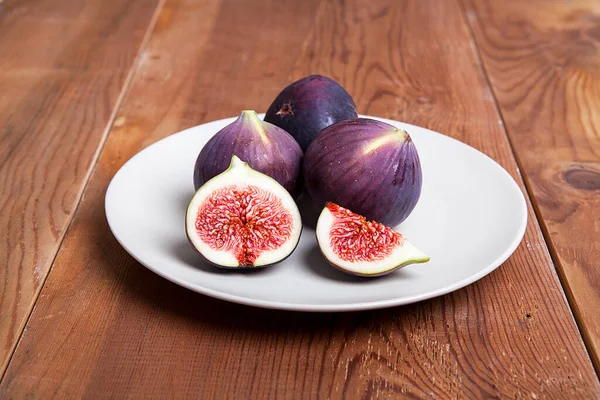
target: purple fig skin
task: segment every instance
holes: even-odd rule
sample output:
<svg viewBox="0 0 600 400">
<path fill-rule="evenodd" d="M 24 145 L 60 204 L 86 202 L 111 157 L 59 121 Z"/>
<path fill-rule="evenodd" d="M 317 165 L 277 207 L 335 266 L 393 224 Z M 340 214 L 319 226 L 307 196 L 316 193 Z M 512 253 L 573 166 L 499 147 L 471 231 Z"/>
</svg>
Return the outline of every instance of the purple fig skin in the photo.
<svg viewBox="0 0 600 400">
<path fill-rule="evenodd" d="M 292 135 L 300 145 L 303 151 L 307 149 L 312 140 L 321 130 L 339 121 L 357 117 L 356 106 L 350 94 L 340 85 L 332 79 L 319 75 L 311 75 L 295 82 L 283 89 L 273 102 L 267 111 L 264 120 L 280 127 Z"/>
<path fill-rule="evenodd" d="M 250 167 L 273 178 L 285 188 L 296 199 L 301 192 L 302 186 L 300 176 L 303 153 L 297 142 L 284 130 L 269 123 L 260 120 L 254 111 L 246 110 L 232 123 L 221 130 L 210 139 L 202 149 L 197 158 L 194 171 L 194 186 L 197 190 L 207 181 L 226 170 L 229 166 L 233 155 L 248 163 Z"/>
<path fill-rule="evenodd" d="M 396 226 L 406 219 L 415 207 L 421 194 L 422 174 L 419 157 L 415 146 L 407 132 L 385 123 L 369 119 L 358 118 L 339 122 L 325 129 L 317 135 L 305 153 L 303 171 L 306 189 L 309 195 L 317 205 L 322 206 L 328 201 L 335 203 L 367 218 L 392 227 Z"/>
</svg>

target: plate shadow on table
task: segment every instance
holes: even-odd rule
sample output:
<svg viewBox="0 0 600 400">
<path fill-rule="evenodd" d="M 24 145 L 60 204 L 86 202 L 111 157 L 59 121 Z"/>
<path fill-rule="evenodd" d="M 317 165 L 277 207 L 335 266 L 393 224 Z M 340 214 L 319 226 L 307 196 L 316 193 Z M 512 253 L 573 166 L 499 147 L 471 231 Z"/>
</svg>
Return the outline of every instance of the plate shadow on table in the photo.
<svg viewBox="0 0 600 400">
<path fill-rule="evenodd" d="M 322 313 L 266 309 L 233 303 L 209 297 L 180 286 L 150 271 L 129 254 L 116 240 L 109 229 L 104 212 L 104 205 L 102 201 L 93 213 L 97 221 L 94 239 L 99 251 L 93 253 L 98 259 L 93 264 L 102 267 L 101 275 L 108 273 L 114 277 L 115 286 L 122 286 L 126 295 L 117 298 L 121 306 L 128 309 L 133 313 L 139 313 L 140 307 L 153 318 L 172 320 L 176 322 L 182 319 L 201 329 L 206 324 L 263 333 L 288 331 L 295 332 L 306 330 L 313 332 L 329 332 L 336 326 L 344 326 L 357 319 L 363 321 L 362 325 L 366 325 L 384 315 L 395 318 L 404 313 L 406 306 L 383 310 L 348 312 L 343 313 L 327 312 Z M 363 283 L 366 278 L 354 277 L 337 270 L 330 266 L 321 255 L 316 243 L 313 249 L 305 254 L 307 266 L 313 273 L 327 279 L 352 283 Z M 241 272 L 219 269 L 203 261 L 186 240 L 173 242 L 171 250 L 179 259 L 187 264 L 211 273 L 224 275 Z M 186 207 L 190 197 L 182 195 L 178 203 L 180 207 Z M 247 273 L 264 273 L 270 270 L 267 268 L 262 270 L 248 271 Z M 394 274 L 402 273 L 398 270 Z"/>
<path fill-rule="evenodd" d="M 215 329 L 233 329 L 237 332 L 249 332 L 262 335 L 305 332 L 327 335 L 346 326 L 374 326 L 382 323 L 382 318 L 396 320 L 410 309 L 405 306 L 379 310 L 371 310 L 339 313 L 333 312 L 308 312 L 267 309 L 238 304 L 206 296 L 175 284 L 147 269 L 126 252 L 113 238 L 108 244 L 111 248 L 111 252 L 101 252 L 106 259 L 103 263 L 112 274 L 116 285 L 121 286 L 126 295 L 119 298 L 120 306 L 125 309 L 130 309 L 133 314 L 140 314 L 140 309 L 155 321 L 171 321 L 174 330 L 183 324 L 196 326 L 200 331 L 211 325 Z M 314 268 L 324 268 L 322 273 L 333 275 L 336 280 L 340 278 L 360 282 L 360 278 L 347 276 L 328 265 L 315 265 Z M 230 271 L 221 272 L 215 268 L 212 272 L 225 274 Z"/>
<path fill-rule="evenodd" d="M 220 300 L 190 290 L 161 277 L 143 266 L 121 247 L 113 237 L 107 244 L 111 252 L 100 252 L 103 259 L 101 264 L 114 278 L 115 286 L 122 286 L 125 295 L 116 297 L 120 307 L 125 314 L 139 315 L 142 311 L 157 323 L 167 320 L 174 330 L 184 326 L 196 326 L 199 332 L 208 329 L 233 329 L 237 332 L 250 332 L 267 335 L 272 333 L 291 332 L 296 333 L 303 330 L 325 334 L 330 331 L 339 314 L 333 313 L 309 313 L 259 308 Z M 211 272 L 225 275 L 231 271 L 221 271 L 207 264 L 204 268 L 213 268 Z"/>
</svg>

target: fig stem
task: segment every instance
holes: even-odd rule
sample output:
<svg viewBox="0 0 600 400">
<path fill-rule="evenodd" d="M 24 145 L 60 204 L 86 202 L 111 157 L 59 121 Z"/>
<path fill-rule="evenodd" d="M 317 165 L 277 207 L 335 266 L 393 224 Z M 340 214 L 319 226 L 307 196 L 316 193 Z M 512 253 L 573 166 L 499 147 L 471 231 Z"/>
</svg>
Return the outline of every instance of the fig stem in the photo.
<svg viewBox="0 0 600 400">
<path fill-rule="evenodd" d="M 241 116 L 243 117 L 258 118 L 258 116 L 255 110 L 244 110 L 241 112 Z"/>
<path fill-rule="evenodd" d="M 247 163 L 243 161 L 238 157 L 235 155 L 233 155 L 231 159 L 230 165 L 228 169 L 234 169 L 232 168 L 242 167 L 247 165 Z"/>
</svg>

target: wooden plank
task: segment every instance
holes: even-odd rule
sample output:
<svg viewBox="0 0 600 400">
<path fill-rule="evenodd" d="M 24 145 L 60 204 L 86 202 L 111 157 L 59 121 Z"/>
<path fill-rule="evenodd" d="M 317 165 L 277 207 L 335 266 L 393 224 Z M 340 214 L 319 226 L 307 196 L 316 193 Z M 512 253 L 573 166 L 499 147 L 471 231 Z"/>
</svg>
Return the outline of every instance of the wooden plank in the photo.
<svg viewBox="0 0 600 400">
<path fill-rule="evenodd" d="M 265 1 L 260 4 L 230 0 L 167 0 L 133 83 L 101 155 L 77 213 L 13 359 L 0 386 L 0 397 L 143 397 L 288 398 L 427 397 L 446 398 L 598 398 L 600 387 L 565 299 L 537 223 L 531 211 L 524 243 L 502 267 L 473 285 L 437 299 L 387 310 L 344 314 L 293 313 L 250 308 L 207 298 L 179 287 L 151 273 L 132 259 L 111 236 L 104 215 L 104 196 L 108 182 L 124 162 L 142 148 L 178 130 L 201 122 L 236 115 L 243 108 L 265 109 L 281 87 L 292 79 L 311 73 L 323 73 L 338 79 L 354 96 L 361 112 L 399 119 L 436 129 L 474 145 L 499 161 L 516 179 L 520 179 L 493 100 L 471 43 L 468 28 L 457 3 L 432 0 L 408 2 L 380 0 L 369 3 L 354 1 Z"/>
<path fill-rule="evenodd" d="M 526 178 L 562 281 L 596 368 L 600 373 L 600 270 L 598 261 L 600 257 L 600 2 L 591 0 L 531 2 L 495 0 L 464 0 L 465 8 L 488 75 L 502 113 L 507 130 Z"/>
<path fill-rule="evenodd" d="M 12 1 L 0 7 L 0 374 L 3 373 L 71 219 L 108 124 L 150 21 L 157 0 L 118 0 L 67 2 L 56 0 Z"/>
</svg>

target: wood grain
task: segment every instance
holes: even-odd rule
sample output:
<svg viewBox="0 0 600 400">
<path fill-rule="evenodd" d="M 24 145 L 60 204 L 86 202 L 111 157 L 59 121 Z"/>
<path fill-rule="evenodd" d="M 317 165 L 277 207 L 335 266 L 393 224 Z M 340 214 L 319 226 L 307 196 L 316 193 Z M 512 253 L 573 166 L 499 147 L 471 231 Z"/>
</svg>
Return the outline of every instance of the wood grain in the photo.
<svg viewBox="0 0 600 400">
<path fill-rule="evenodd" d="M 243 108 L 265 109 L 283 85 L 309 73 L 324 73 L 340 81 L 354 96 L 360 112 L 398 119 L 439 130 L 477 147 L 499 161 L 520 182 L 516 166 L 490 92 L 470 40 L 468 27 L 457 3 L 432 0 L 408 2 L 381 0 L 366 3 L 355 1 L 267 1 L 260 3 L 229 0 L 167 0 L 132 84 L 18 348 L 0 386 L 0 398 L 54 397 L 291 398 L 598 398 L 600 387 L 565 299 L 537 223 L 531 211 L 524 242 L 507 262 L 492 274 L 466 288 L 436 299 L 381 311 L 341 314 L 294 313 L 257 309 L 222 302 L 190 292 L 156 276 L 133 260 L 112 237 L 104 216 L 104 196 L 108 182 L 125 161 L 142 148 L 178 130 L 213 119 L 236 115 Z"/>
<path fill-rule="evenodd" d="M 493 0 L 464 0 L 465 8 L 508 131 L 529 186 L 559 273 L 596 367 L 600 371 L 600 253 L 600 2 L 591 0 L 532 2 Z"/>
<path fill-rule="evenodd" d="M 71 2 L 52 0 L 8 2 L 0 8 L 0 376 L 4 370 L 53 260 L 78 201 L 122 88 L 135 58 L 157 0 L 128 1 L 118 0 Z"/>
</svg>

